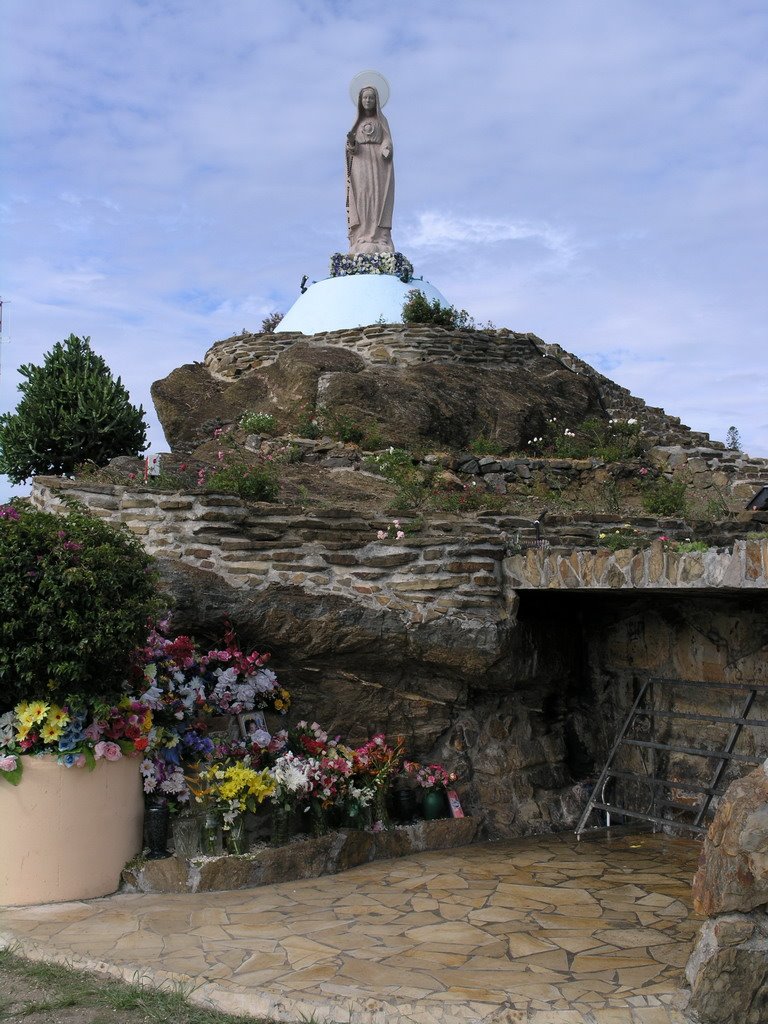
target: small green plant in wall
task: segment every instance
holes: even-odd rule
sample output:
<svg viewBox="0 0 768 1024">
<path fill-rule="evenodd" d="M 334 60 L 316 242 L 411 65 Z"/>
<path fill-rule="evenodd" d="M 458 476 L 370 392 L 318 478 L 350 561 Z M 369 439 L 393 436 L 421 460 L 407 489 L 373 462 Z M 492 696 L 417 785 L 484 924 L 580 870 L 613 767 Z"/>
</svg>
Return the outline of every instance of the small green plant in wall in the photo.
<svg viewBox="0 0 768 1024">
<path fill-rule="evenodd" d="M 240 419 L 240 427 L 246 432 L 250 434 L 263 434 L 271 436 L 275 435 L 277 431 L 277 427 L 275 418 L 272 414 L 261 412 L 247 412 Z"/>
</svg>

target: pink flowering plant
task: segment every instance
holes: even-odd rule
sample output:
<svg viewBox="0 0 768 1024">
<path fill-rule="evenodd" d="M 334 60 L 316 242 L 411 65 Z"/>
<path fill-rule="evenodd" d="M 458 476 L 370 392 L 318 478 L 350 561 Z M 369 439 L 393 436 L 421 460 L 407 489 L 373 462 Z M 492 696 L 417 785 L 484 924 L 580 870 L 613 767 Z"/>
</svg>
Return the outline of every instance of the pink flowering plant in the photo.
<svg viewBox="0 0 768 1024">
<path fill-rule="evenodd" d="M 406 774 L 411 777 L 418 788 L 429 789 L 447 786 L 453 780 L 449 772 L 441 765 L 436 763 L 424 765 L 417 762 L 405 761 L 403 766 Z"/>
</svg>

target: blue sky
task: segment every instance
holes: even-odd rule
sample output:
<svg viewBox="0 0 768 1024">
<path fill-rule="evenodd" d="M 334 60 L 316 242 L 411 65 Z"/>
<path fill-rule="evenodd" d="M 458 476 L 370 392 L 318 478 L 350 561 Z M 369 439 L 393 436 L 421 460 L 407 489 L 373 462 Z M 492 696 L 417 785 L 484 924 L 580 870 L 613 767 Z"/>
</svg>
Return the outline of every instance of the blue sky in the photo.
<svg viewBox="0 0 768 1024">
<path fill-rule="evenodd" d="M 394 138 L 397 186 L 394 243 L 451 302 L 483 320 L 560 343 L 639 395 L 721 441 L 733 423 L 752 454 L 768 455 L 768 241 L 768 64 L 768 8 L 764 1 L 574 0 L 387 0 L 222 0 L 218 3 L 162 0 L 4 0 L 0 85 L 8 100 L 2 113 L 0 294 L 6 302 L 0 383 L 0 410 L 13 410 L 18 400 L 16 366 L 35 361 L 71 332 L 85 335 L 150 414 L 152 447 L 165 447 L 149 398 L 149 384 L 185 362 L 200 360 L 212 341 L 260 325 L 263 316 L 296 300 L 300 278 L 323 279 L 331 252 L 346 250 L 342 145 L 354 117 L 347 84 L 364 67 L 378 68 L 392 84 L 387 114 Z M 12 491 L 0 481 L 0 500 Z"/>
</svg>

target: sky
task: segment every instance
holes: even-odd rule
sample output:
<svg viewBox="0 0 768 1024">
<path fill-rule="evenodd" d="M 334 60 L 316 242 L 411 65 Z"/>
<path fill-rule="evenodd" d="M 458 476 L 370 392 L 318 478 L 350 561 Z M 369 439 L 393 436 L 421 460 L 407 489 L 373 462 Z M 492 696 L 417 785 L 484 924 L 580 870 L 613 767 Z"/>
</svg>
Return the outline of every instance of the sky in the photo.
<svg viewBox="0 0 768 1024">
<path fill-rule="evenodd" d="M 762 0 L 353 0 L 3 0 L 0 39 L 0 287 L 4 316 L 0 361 L 0 412 L 18 404 L 19 365 L 42 362 L 45 353 L 71 333 L 85 335 L 147 412 L 152 450 L 167 448 L 150 400 L 149 385 L 184 363 L 201 360 L 213 341 L 259 327 L 266 314 L 291 308 L 304 273 L 313 281 L 327 277 L 330 254 L 347 249 L 344 197 L 344 141 L 355 117 L 348 83 L 363 68 L 378 69 L 392 86 L 386 112 L 393 135 L 396 184 L 393 242 L 452 303 L 482 321 L 559 343 L 646 400 L 721 441 L 733 424 L 750 454 L 768 456 L 768 61 L 768 5 Z M 0 480 L 0 500 L 28 491 Z"/>
</svg>

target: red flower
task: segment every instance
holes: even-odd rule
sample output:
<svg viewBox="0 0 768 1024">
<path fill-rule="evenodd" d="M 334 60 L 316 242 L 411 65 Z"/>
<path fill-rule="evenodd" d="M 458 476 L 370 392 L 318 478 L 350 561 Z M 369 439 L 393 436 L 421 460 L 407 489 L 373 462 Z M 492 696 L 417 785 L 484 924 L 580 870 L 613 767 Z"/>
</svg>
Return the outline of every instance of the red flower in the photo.
<svg viewBox="0 0 768 1024">
<path fill-rule="evenodd" d="M 148 737 L 139 737 L 134 740 L 134 746 L 135 750 L 139 751 L 143 751 L 147 748 L 148 744 Z"/>
</svg>

